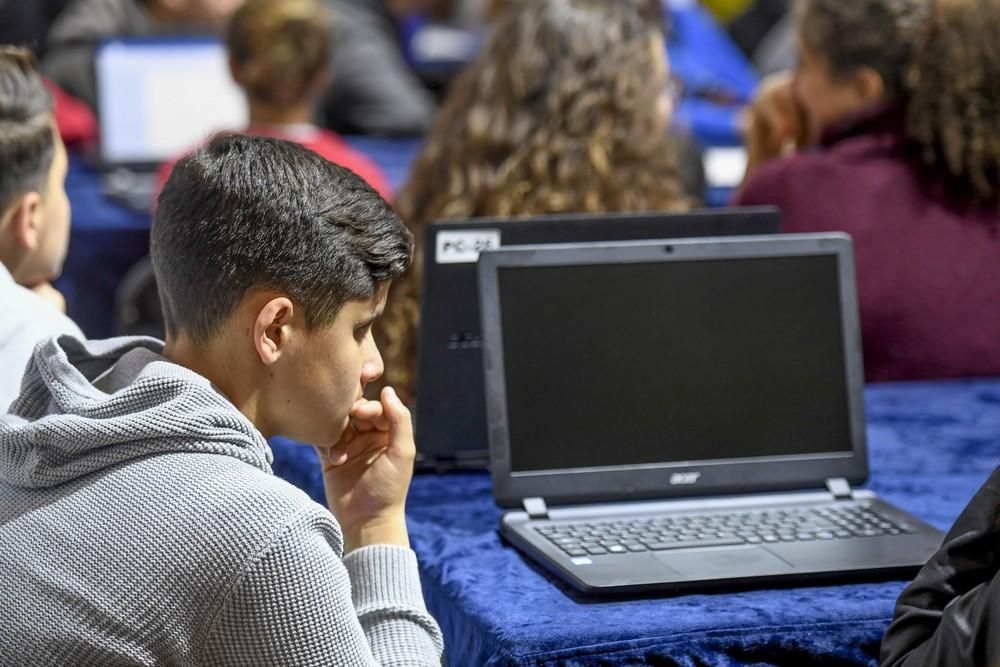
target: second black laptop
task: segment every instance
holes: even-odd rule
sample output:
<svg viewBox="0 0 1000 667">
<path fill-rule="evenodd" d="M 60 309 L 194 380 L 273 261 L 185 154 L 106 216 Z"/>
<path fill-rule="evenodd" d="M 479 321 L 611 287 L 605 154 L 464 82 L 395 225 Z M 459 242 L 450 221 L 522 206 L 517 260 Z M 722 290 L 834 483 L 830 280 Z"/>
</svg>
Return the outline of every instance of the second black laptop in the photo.
<svg viewBox="0 0 1000 667">
<path fill-rule="evenodd" d="M 478 252 L 507 246 L 770 234 L 780 231 L 780 211 L 770 207 L 703 210 L 685 213 L 582 214 L 511 218 L 478 218 L 435 222 L 427 227 L 423 250 L 423 272 L 421 292 L 421 318 L 418 338 L 416 428 L 418 453 L 417 470 L 483 469 L 489 465 L 476 272 Z"/>
</svg>

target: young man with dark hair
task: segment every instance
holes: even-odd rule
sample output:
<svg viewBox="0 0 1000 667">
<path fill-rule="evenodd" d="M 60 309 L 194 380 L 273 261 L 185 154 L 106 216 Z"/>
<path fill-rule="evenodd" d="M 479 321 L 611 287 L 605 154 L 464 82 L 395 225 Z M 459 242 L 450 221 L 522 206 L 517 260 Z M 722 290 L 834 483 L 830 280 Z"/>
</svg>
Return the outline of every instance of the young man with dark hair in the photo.
<svg viewBox="0 0 1000 667">
<path fill-rule="evenodd" d="M 390 387 L 375 402 L 363 399 L 364 386 L 382 373 L 382 360 L 370 334 L 391 283 L 411 262 L 412 238 L 387 204 L 356 175 L 293 143 L 227 134 L 178 162 L 159 199 L 152 235 L 152 258 L 168 324 L 166 344 L 144 337 L 87 343 L 64 337 L 49 341 L 37 350 L 11 415 L 0 419 L 0 568 L 6 575 L 0 591 L 0 664 L 439 665 L 442 651 L 441 632 L 424 607 L 414 553 L 409 548 L 404 508 L 415 452 L 409 413 Z M 278 434 L 313 443 L 321 453 L 329 511 L 271 473 L 267 437 Z"/>
<path fill-rule="evenodd" d="M 69 204 L 65 191 L 67 155 L 53 120 L 51 98 L 38 74 L 32 54 L 27 50 L 11 47 L 0 47 L 0 304 L 4 308 L 0 321 L 0 413 L 5 411 L 20 389 L 20 379 L 35 344 L 42 338 L 61 333 L 82 337 L 82 333 L 63 313 L 66 306 L 62 297 L 50 283 L 60 272 L 68 246 L 70 215 Z"/>
</svg>

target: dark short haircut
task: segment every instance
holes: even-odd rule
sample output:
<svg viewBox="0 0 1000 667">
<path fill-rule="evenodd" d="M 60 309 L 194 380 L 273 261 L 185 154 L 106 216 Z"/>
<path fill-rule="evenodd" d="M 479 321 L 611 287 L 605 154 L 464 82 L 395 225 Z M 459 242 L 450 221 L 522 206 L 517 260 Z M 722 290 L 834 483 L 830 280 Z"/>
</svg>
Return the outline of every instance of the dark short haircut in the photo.
<svg viewBox="0 0 1000 667">
<path fill-rule="evenodd" d="M 151 256 L 160 292 L 168 336 L 183 334 L 200 343 L 210 338 L 246 295 L 263 288 L 284 292 L 304 313 L 308 328 L 331 325 L 341 307 L 349 301 L 374 297 L 379 285 L 402 274 L 411 262 L 413 239 L 389 205 L 357 175 L 296 144 L 276 139 L 227 134 L 216 137 L 200 150 L 179 160 L 159 197 L 151 235 Z"/>
<path fill-rule="evenodd" d="M 54 154 L 55 138 L 52 122 L 52 99 L 42 80 L 31 52 L 23 48 L 0 46 L 0 211 L 6 210 L 15 198 L 27 192 L 44 192 Z"/>
</svg>

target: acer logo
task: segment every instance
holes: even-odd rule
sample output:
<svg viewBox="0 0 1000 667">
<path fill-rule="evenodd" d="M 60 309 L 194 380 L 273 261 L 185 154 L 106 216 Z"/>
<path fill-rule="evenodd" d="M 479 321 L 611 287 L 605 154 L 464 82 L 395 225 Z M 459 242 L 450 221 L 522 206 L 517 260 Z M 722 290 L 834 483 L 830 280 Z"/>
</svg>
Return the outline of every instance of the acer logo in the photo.
<svg viewBox="0 0 1000 667">
<path fill-rule="evenodd" d="M 672 485 L 688 485 L 696 483 L 700 477 L 701 473 L 699 472 L 686 472 L 682 473 L 674 473 L 670 475 L 669 482 Z"/>
</svg>

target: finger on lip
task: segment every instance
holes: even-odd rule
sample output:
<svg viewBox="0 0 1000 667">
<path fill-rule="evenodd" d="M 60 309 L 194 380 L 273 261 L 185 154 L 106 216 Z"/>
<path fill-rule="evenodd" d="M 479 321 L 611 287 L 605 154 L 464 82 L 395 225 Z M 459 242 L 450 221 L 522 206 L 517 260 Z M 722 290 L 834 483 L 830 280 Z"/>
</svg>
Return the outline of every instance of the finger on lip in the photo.
<svg viewBox="0 0 1000 667">
<path fill-rule="evenodd" d="M 356 404 L 352 410 L 352 417 L 359 419 L 373 419 L 383 415 L 383 410 L 381 404 L 377 402 L 367 401 L 368 402 Z"/>
</svg>

